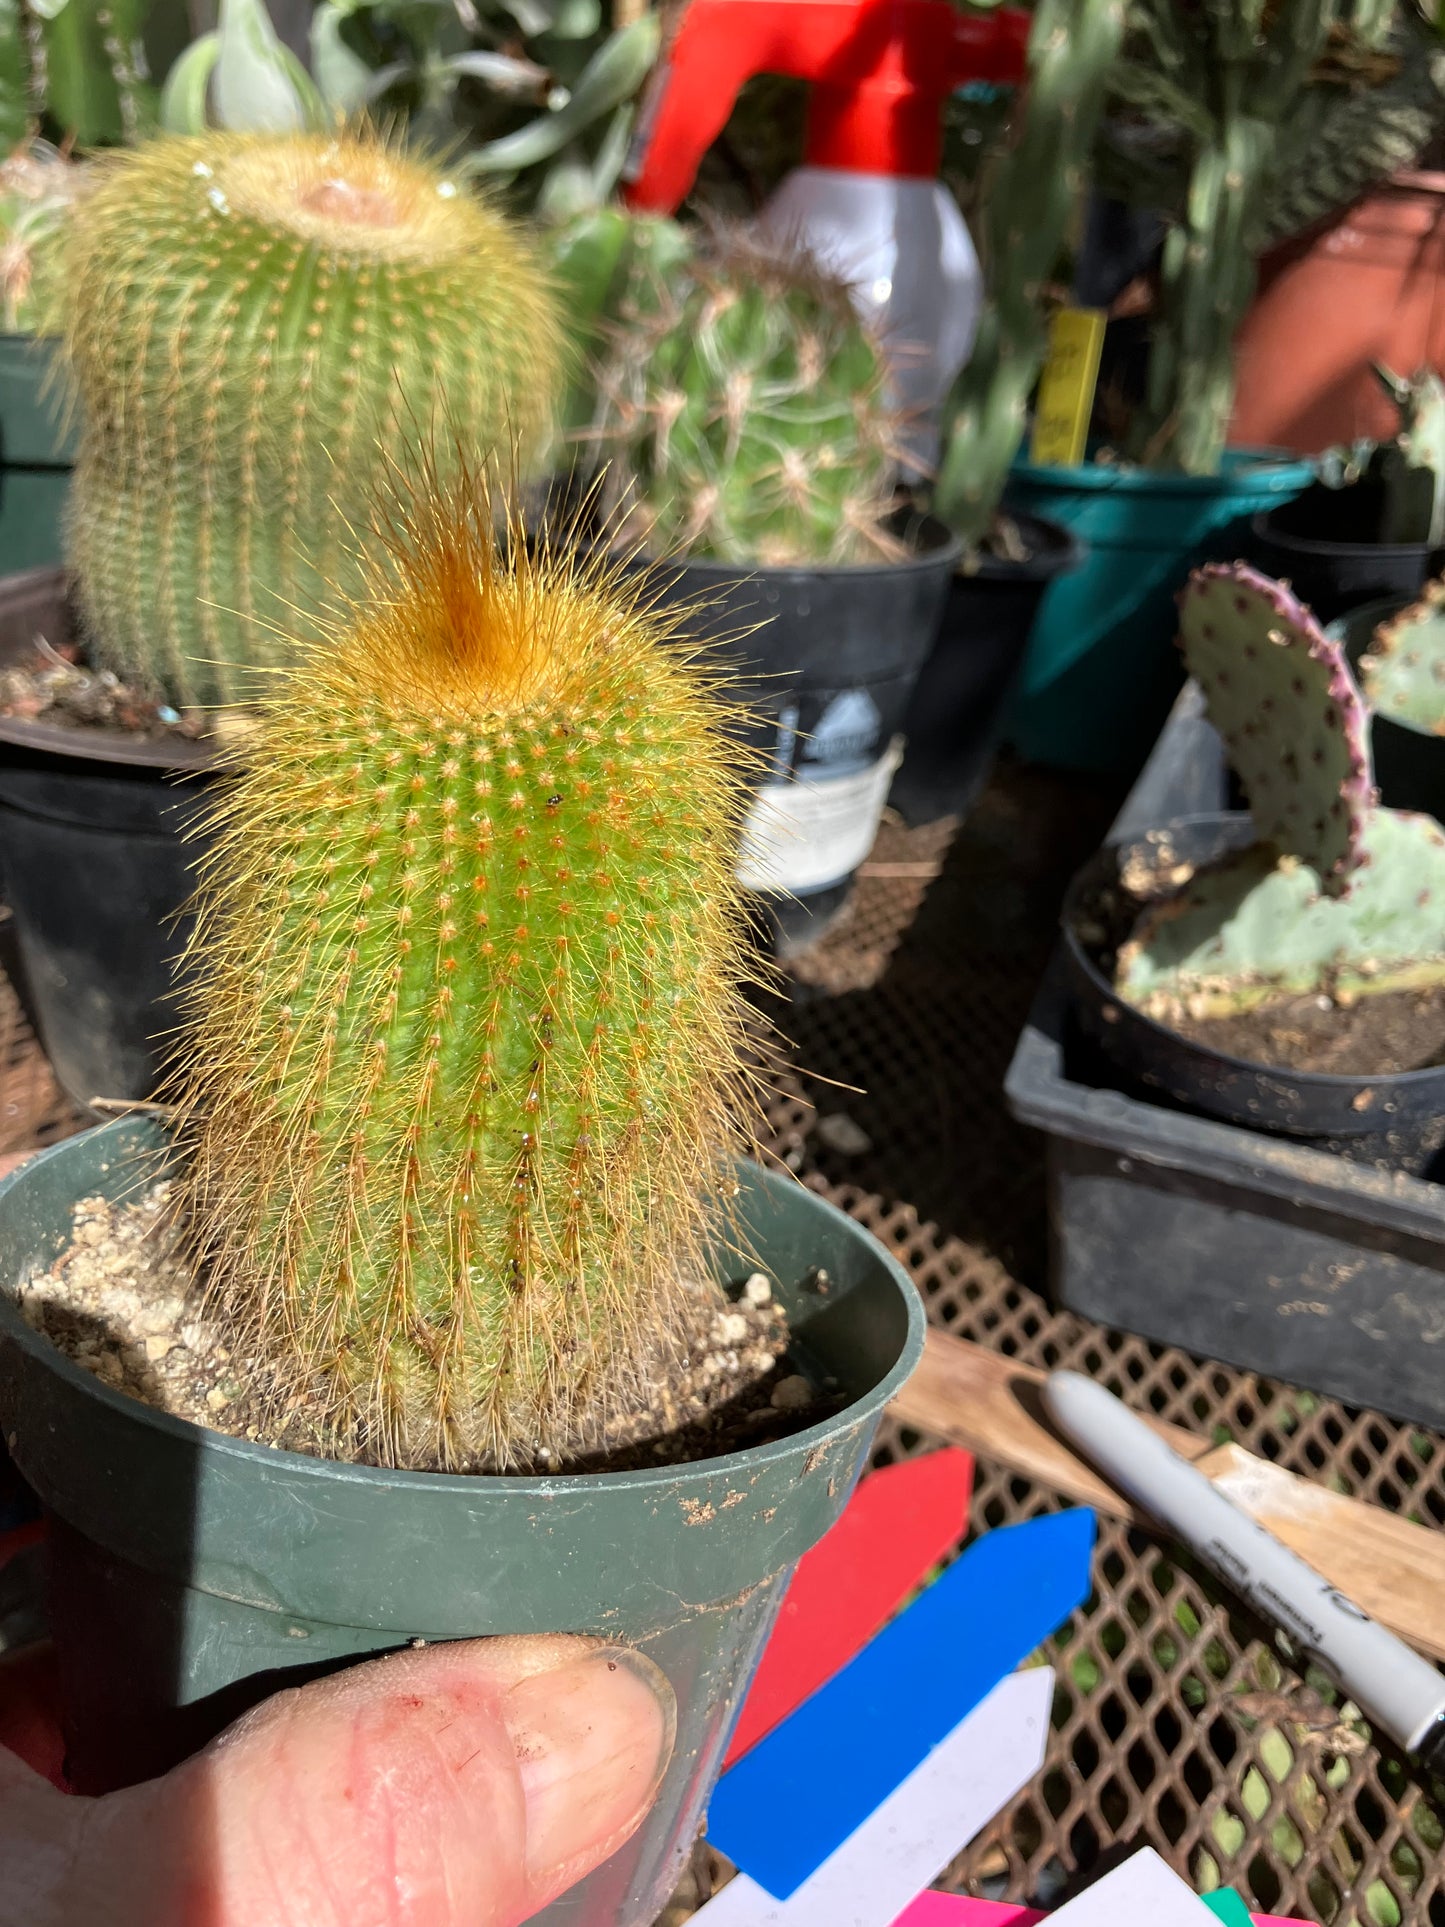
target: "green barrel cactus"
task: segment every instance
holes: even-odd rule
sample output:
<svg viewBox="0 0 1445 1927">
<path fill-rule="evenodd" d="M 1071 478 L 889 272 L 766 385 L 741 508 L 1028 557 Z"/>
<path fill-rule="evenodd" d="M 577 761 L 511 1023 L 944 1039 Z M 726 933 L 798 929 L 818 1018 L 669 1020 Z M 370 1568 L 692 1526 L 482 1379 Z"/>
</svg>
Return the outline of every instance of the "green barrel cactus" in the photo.
<svg viewBox="0 0 1445 1927">
<path fill-rule="evenodd" d="M 619 319 L 598 377 L 599 416 L 589 436 L 606 462 L 603 506 L 617 518 L 618 537 L 653 555 L 717 560 L 746 566 L 852 564 L 904 553 L 887 528 L 901 452 L 900 418 L 886 398 L 884 368 L 878 348 L 854 310 L 847 287 L 801 251 L 730 232 L 713 235 L 684 263 L 669 253 L 668 280 Z"/>
<path fill-rule="evenodd" d="M 1377 806 L 1369 753 L 1368 716 L 1338 643 L 1331 641 L 1286 587 L 1239 563 L 1196 570 L 1181 597 L 1181 645 L 1248 797 L 1259 838 L 1253 846 L 1193 873 L 1174 894 L 1148 905 L 1117 959 L 1116 984 L 1122 997 L 1156 1018 L 1222 1015 L 1251 1008 L 1278 994 L 1318 991 L 1348 996 L 1445 984 L 1445 831 L 1430 817 Z"/>
<path fill-rule="evenodd" d="M 519 232 L 440 169 L 367 136 L 213 134 L 158 139 L 113 160 L 73 216 L 69 246 L 67 350 L 84 424 L 69 533 L 81 613 L 93 647 L 106 663 L 191 705 L 251 699 L 298 625 L 332 589 L 354 588 L 353 536 L 386 474 L 424 446 L 537 446 L 560 387 L 560 326 L 547 276 Z"/>
<path fill-rule="evenodd" d="M 218 814 L 195 943 L 184 1129 L 194 1153 L 187 1209 L 221 1304 L 282 1385 L 312 1392 L 344 1452 L 399 1465 L 544 1465 L 597 1438 L 609 1412 L 665 1355 L 684 1301 L 696 1304 L 697 1242 L 743 1090 L 742 916 L 731 861 L 746 783 L 724 734 L 728 700 L 675 641 L 678 617 L 652 608 L 646 586 L 538 545 L 496 538 L 488 492 L 426 486 L 399 517 L 361 605 L 277 683 Z"/>
</svg>

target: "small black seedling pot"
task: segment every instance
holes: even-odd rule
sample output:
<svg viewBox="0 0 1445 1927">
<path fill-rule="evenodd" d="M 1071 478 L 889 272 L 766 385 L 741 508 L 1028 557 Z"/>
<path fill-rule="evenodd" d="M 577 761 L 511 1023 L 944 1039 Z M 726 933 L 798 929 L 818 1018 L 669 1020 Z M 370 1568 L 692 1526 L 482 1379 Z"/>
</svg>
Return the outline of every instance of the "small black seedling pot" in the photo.
<svg viewBox="0 0 1445 1927">
<path fill-rule="evenodd" d="M 958 567 L 952 576 L 936 641 L 919 674 L 901 726 L 905 741 L 902 765 L 894 779 L 888 802 L 912 825 L 967 811 L 986 781 L 997 745 L 1005 706 L 1023 660 L 1038 607 L 1052 581 L 1081 567 L 1086 552 L 1084 543 L 1064 526 L 1022 512 L 1011 515 L 1028 554 L 1021 562 L 985 554 L 971 567 Z"/>
<path fill-rule="evenodd" d="M 191 893 L 198 846 L 184 842 L 215 766 L 210 750 L 179 739 L 154 745 L 114 731 L 0 717 L 0 854 L 24 1004 L 66 1095 L 83 1108 L 95 1098 L 134 1100 L 153 1096 L 168 1033 L 177 1022 L 175 959 L 183 946 L 187 927 L 179 915 Z M 58 569 L 35 569 L 0 581 L 0 662 L 28 659 L 37 633 L 57 642 L 71 634 L 64 576 Z"/>
<path fill-rule="evenodd" d="M 1119 879 L 1126 867 L 1176 862 L 1201 865 L 1248 846 L 1256 836 L 1252 819 L 1246 814 L 1220 813 L 1179 819 L 1150 830 L 1136 840 L 1105 845 L 1073 879 L 1062 910 L 1064 964 L 1077 1026 L 1130 1086 L 1176 1106 L 1261 1131 L 1309 1140 L 1351 1159 L 1411 1172 L 1423 1171 L 1445 1137 L 1445 1065 L 1374 1077 L 1295 1071 L 1246 1062 L 1187 1038 L 1121 1000 L 1102 966 L 1123 929 L 1109 930 L 1101 943 L 1096 931 L 1120 899 Z"/>
<path fill-rule="evenodd" d="M 895 770 L 915 681 L 931 650 L 960 552 L 959 542 L 938 521 L 910 517 L 899 526 L 914 552 L 904 560 L 829 567 L 742 565 L 700 560 L 650 565 L 653 592 L 661 602 L 694 605 L 686 633 L 736 679 L 734 695 L 749 710 L 748 747 L 760 757 L 758 836 L 744 835 L 744 877 L 767 910 L 784 953 L 816 938 L 846 900 L 854 874 L 871 847 Z M 773 810 L 785 811 L 795 829 L 766 834 Z"/>
<path fill-rule="evenodd" d="M 789 1438 L 697 1463 L 626 1472 L 517 1478 L 409 1473 L 341 1464 L 227 1437 L 147 1408 L 75 1365 L 27 1325 L 0 1289 L 0 1433 L 50 1517 L 50 1605 L 65 1707 L 69 1771 L 82 1791 L 130 1784 L 166 1768 L 275 1690 L 413 1641 L 538 1632 L 583 1632 L 639 1646 L 668 1674 L 679 1703 L 676 1749 L 653 1811 L 635 1836 L 585 1881 L 536 1917 L 554 1927 L 650 1927 L 690 1854 L 745 1691 L 796 1562 L 838 1518 L 865 1463 L 881 1413 L 922 1355 L 923 1306 L 901 1266 L 863 1227 L 793 1180 L 744 1164 L 728 1244 L 712 1261 L 724 1280 L 758 1266 L 768 1273 L 792 1323 L 794 1361 L 821 1385 L 836 1385 L 843 1409 Z M 153 1122 L 125 1118 L 44 1151 L 0 1184 L 0 1270 L 8 1280 L 41 1272 L 70 1240 L 73 1205 L 86 1195 L 131 1196 L 163 1170 L 167 1143 Z"/>
<path fill-rule="evenodd" d="M 1363 482 L 1337 490 L 1318 483 L 1290 502 L 1253 518 L 1253 561 L 1266 573 L 1288 580 L 1295 594 L 1325 623 L 1365 603 L 1391 598 L 1413 600 L 1431 577 L 1445 567 L 1445 546 L 1419 544 L 1386 544 L 1368 539 L 1367 531 L 1379 527 L 1381 504 L 1378 484 Z"/>
</svg>

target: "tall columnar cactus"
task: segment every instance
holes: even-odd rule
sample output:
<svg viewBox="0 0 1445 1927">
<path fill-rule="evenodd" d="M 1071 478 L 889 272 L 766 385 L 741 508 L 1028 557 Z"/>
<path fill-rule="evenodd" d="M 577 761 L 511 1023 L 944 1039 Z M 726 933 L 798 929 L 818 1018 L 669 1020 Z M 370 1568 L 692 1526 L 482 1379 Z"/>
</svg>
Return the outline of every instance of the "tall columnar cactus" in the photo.
<svg viewBox="0 0 1445 1927">
<path fill-rule="evenodd" d="M 1116 984 L 1125 999 L 1165 1019 L 1183 1008 L 1201 1016 L 1245 1009 L 1281 992 L 1338 991 L 1356 994 L 1445 983 L 1445 832 L 1429 817 L 1375 806 L 1365 708 L 1339 649 L 1283 586 L 1238 563 L 1196 571 L 1181 598 L 1181 644 L 1248 797 L 1260 840 L 1242 852 L 1197 872 L 1178 892 L 1148 906 L 1117 960 Z"/>
<path fill-rule="evenodd" d="M 331 1412 L 341 1447 L 394 1463 L 520 1464 L 585 1443 L 665 1346 L 695 1264 L 704 1190 L 716 1182 L 741 1086 L 740 912 L 730 856 L 744 787 L 721 726 L 727 703 L 675 642 L 676 619 L 650 607 L 646 586 L 513 538 L 499 553 L 487 494 L 425 486 L 390 532 L 391 565 L 375 568 L 363 605 L 282 680 L 220 810 L 191 960 L 197 975 L 186 1047 L 194 1167 L 188 1207 L 222 1302 L 280 1381 Z"/>
<path fill-rule="evenodd" d="M 1071 218 L 1081 198 L 1088 162 L 1111 68 L 1124 35 L 1126 0 L 1041 0 L 1034 10 L 1028 57 L 1029 76 L 1019 135 L 1000 165 L 987 202 L 986 257 L 988 297 L 971 359 L 958 378 L 949 403 L 952 421 L 934 494 L 934 510 L 972 544 L 985 538 L 1023 435 L 1029 399 L 1045 360 L 1049 332 L 1042 291 L 1057 266 Z"/>
<path fill-rule="evenodd" d="M 296 619 L 334 586 L 353 587 L 352 538 L 389 464 L 447 436 L 472 449 L 537 441 L 556 397 L 560 364 L 558 316 L 546 276 L 519 233 L 441 170 L 367 136 L 214 134 L 160 139 L 114 161 L 74 215 L 70 247 L 68 352 L 84 413 L 70 539 L 82 615 L 98 653 L 128 675 L 147 678 L 184 704 L 245 700 L 259 687 L 254 672 L 283 660 Z"/>
<path fill-rule="evenodd" d="M 903 552 L 885 528 L 900 453 L 899 418 L 887 402 L 878 348 L 856 315 L 846 286 L 797 249 L 730 234 L 718 234 L 620 319 L 598 381 L 600 404 L 592 438 L 607 461 L 605 503 L 619 518 L 619 536 L 658 556 L 685 554 L 743 564 L 849 564 Z"/>
<path fill-rule="evenodd" d="M 1218 0 L 1217 4 L 1181 6 L 1177 0 L 1138 0 L 1137 41 L 1146 51 L 1138 62 L 1120 65 L 1115 81 L 1140 103 L 1184 128 L 1190 151 L 1187 188 L 1165 240 L 1161 271 L 1160 311 L 1152 335 L 1147 400 L 1134 451 L 1155 464 L 1206 476 L 1219 471 L 1235 390 L 1233 343 L 1255 289 L 1254 243 L 1263 219 L 1280 137 L 1341 12 L 1341 0 Z"/>
<path fill-rule="evenodd" d="M 1444 578 L 1428 586 L 1421 600 L 1377 628 L 1367 651 L 1359 661 L 1361 685 L 1371 708 L 1380 715 L 1427 734 L 1445 735 L 1445 582 Z"/>
</svg>

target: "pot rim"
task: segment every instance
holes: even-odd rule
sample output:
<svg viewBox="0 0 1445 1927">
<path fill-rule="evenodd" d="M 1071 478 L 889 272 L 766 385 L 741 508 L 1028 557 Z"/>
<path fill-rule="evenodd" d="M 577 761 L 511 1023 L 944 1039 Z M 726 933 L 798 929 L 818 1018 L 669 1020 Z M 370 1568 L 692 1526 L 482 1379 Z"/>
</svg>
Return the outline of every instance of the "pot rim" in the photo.
<svg viewBox="0 0 1445 1927">
<path fill-rule="evenodd" d="M 695 575 L 720 582 L 761 580 L 770 582 L 811 581 L 830 576 L 852 583 L 873 575 L 892 579 L 909 572 L 953 571 L 963 552 L 962 540 L 938 518 L 930 513 L 906 518 L 914 552 L 900 560 L 876 560 L 858 563 L 805 565 L 793 564 L 734 563 L 708 558 L 671 557 L 653 558 L 637 553 L 619 552 L 618 558 L 648 572 L 674 576 Z"/>
<path fill-rule="evenodd" d="M 39 720 L 0 716 L 0 743 L 69 760 L 87 763 L 107 763 L 128 768 L 144 768 L 179 777 L 218 770 L 223 762 L 219 752 L 201 743 L 178 738 L 166 743 L 148 741 L 130 732 L 113 731 L 90 725 L 64 726 Z"/>
<path fill-rule="evenodd" d="M 1310 556 L 1322 558 L 1344 554 L 1359 554 L 1402 559 L 1413 555 L 1432 554 L 1443 548 L 1445 544 L 1417 543 L 1344 542 L 1298 535 L 1269 525 L 1275 515 L 1291 504 L 1281 504 L 1276 507 L 1258 511 L 1252 519 L 1252 532 L 1272 542 Z"/>
<path fill-rule="evenodd" d="M 927 1322 L 921 1295 L 897 1257 L 863 1225 L 789 1174 L 787 1184 L 803 1192 L 824 1221 L 832 1220 L 873 1243 L 905 1309 L 906 1324 L 898 1354 L 888 1372 L 839 1411 L 781 1439 L 708 1458 L 631 1470 L 536 1475 L 530 1474 L 425 1472 L 346 1463 L 234 1437 L 147 1405 L 114 1388 L 80 1366 L 23 1319 L 13 1298 L 0 1287 L 0 1325 L 10 1340 L 76 1390 L 96 1398 L 129 1423 L 150 1427 L 180 1444 L 260 1466 L 284 1467 L 287 1475 L 352 1486 L 381 1484 L 413 1490 L 417 1497 L 460 1498 L 481 1492 L 514 1491 L 521 1497 L 550 1498 L 561 1492 L 602 1491 L 624 1480 L 632 1490 L 656 1488 L 660 1496 L 675 1488 L 679 1479 L 737 1475 L 824 1444 L 870 1408 L 882 1408 L 896 1395 L 921 1360 Z M 121 1116 L 46 1147 L 0 1181 L 0 1201 L 48 1161 L 62 1157 L 70 1147 L 105 1131 L 120 1135 L 139 1120 Z M 782 1177 L 752 1159 L 738 1158 L 737 1166 L 756 1175 L 767 1192 L 782 1187 Z"/>
<path fill-rule="evenodd" d="M 1017 463 L 1011 474 L 1033 487 L 1083 493 L 1149 493 L 1205 496 L 1236 493 L 1298 493 L 1317 473 L 1315 461 L 1284 449 L 1233 447 L 1225 449 L 1220 471 L 1210 477 L 1154 470 L 1139 464 L 1118 465 L 1089 461 L 1072 465 Z"/>
<path fill-rule="evenodd" d="M 1072 877 L 1060 911 L 1061 934 L 1072 960 L 1106 996 L 1107 1000 L 1128 1013 L 1129 1020 L 1158 1035 L 1188 1044 L 1229 1069 L 1287 1079 L 1306 1090 L 1331 1091 L 1353 1084 L 1368 1083 L 1372 1088 L 1406 1086 L 1445 1075 L 1445 1066 L 1426 1066 L 1403 1072 L 1360 1075 L 1301 1070 L 1245 1059 L 1184 1037 L 1180 1032 L 1125 1001 L 1091 956 L 1075 929 L 1081 896 L 1105 860 L 1182 828 L 1211 826 L 1222 829 L 1253 824 L 1248 811 L 1216 811 L 1171 818 L 1136 835 L 1103 843 Z M 1233 848 L 1242 850 L 1250 845 L 1242 838 Z"/>
</svg>

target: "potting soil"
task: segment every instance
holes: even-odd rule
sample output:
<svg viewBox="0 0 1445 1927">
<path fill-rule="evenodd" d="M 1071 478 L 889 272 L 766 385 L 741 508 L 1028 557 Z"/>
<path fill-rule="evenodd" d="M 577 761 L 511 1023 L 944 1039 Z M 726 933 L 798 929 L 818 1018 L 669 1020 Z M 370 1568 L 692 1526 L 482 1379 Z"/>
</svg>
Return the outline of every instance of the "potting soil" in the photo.
<svg viewBox="0 0 1445 1927">
<path fill-rule="evenodd" d="M 1335 998 L 1316 993 L 1275 997 L 1247 1012 L 1211 1018 L 1175 1017 L 1170 1026 L 1181 1036 L 1237 1059 L 1298 1071 L 1365 1077 L 1390 1075 L 1445 1063 L 1445 986 Z"/>
<path fill-rule="evenodd" d="M 161 1181 L 127 1205 L 92 1196 L 75 1205 L 73 1241 L 48 1271 L 19 1285 L 16 1298 L 28 1323 L 104 1382 L 152 1407 L 235 1437 L 321 1456 L 330 1445 L 314 1415 L 324 1408 L 324 1391 L 283 1404 L 260 1359 L 232 1349 L 222 1326 L 208 1313 L 169 1205 L 171 1185 Z M 516 1471 L 613 1470 L 690 1462 L 783 1437 L 827 1416 L 842 1402 L 800 1372 L 790 1358 L 788 1321 L 767 1277 L 755 1272 L 725 1294 L 711 1282 L 697 1284 L 677 1355 L 657 1363 L 646 1407 L 620 1411 L 607 1423 L 599 1450 L 565 1466 L 542 1446 Z M 352 1462 L 377 1463 L 360 1443 Z M 462 1469 L 480 1472 L 496 1469 L 480 1463 Z"/>
</svg>

